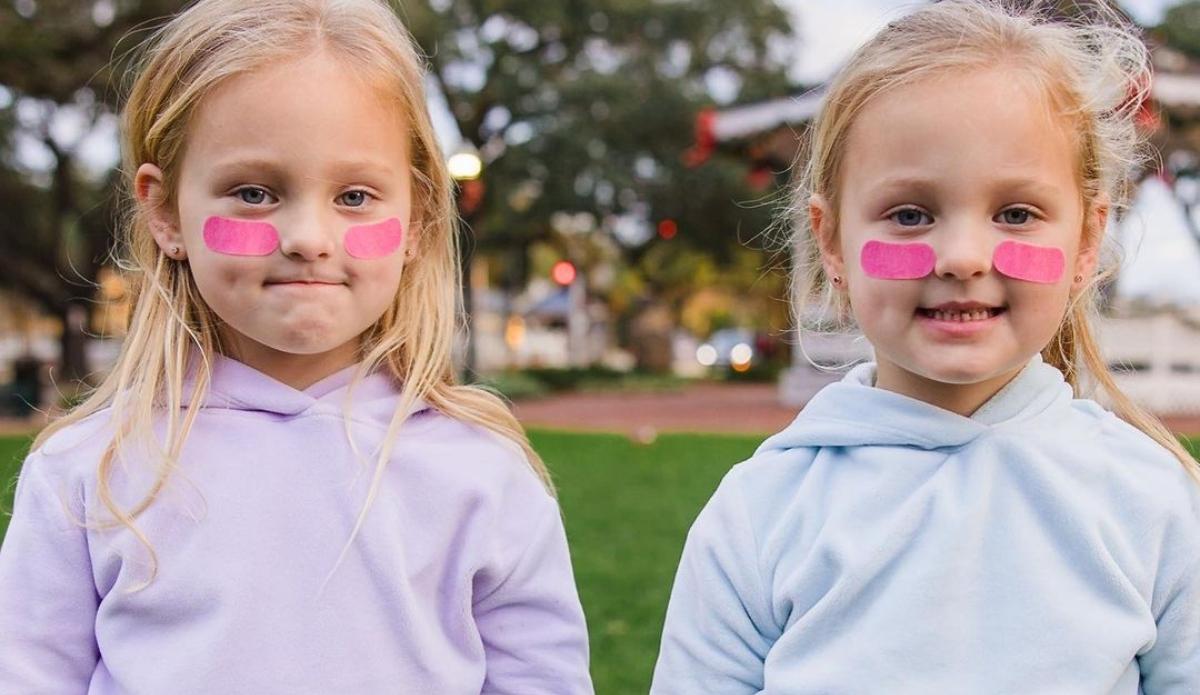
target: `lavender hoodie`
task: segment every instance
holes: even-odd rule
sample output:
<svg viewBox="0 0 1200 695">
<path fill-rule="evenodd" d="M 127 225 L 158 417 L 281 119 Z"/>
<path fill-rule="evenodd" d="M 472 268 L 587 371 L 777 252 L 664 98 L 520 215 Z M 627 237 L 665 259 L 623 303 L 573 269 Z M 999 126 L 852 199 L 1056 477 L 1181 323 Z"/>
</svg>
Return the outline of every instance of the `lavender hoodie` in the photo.
<svg viewBox="0 0 1200 695">
<path fill-rule="evenodd" d="M 589 693 L 587 637 L 559 511 L 516 448 L 488 433 L 421 406 L 400 431 L 377 498 L 354 544 L 321 590 L 350 535 L 372 476 L 372 454 L 397 406 L 397 390 L 386 376 L 374 374 L 355 386 L 349 428 L 362 458 L 348 447 L 344 414 L 353 367 L 299 392 L 233 360 L 217 360 L 210 392 L 182 454 L 180 469 L 137 523 L 157 552 L 158 576 L 145 589 L 134 591 L 148 576 L 147 553 L 130 531 L 84 529 L 74 521 L 101 510 L 95 479 L 96 463 L 112 434 L 106 410 L 58 433 L 27 459 L 19 481 L 11 525 L 0 551 L 0 693 L 68 695 L 235 693 L 344 694 Z M 137 504 L 151 481 L 148 462 L 132 455 L 113 480 L 113 493 L 125 509 Z"/>
</svg>

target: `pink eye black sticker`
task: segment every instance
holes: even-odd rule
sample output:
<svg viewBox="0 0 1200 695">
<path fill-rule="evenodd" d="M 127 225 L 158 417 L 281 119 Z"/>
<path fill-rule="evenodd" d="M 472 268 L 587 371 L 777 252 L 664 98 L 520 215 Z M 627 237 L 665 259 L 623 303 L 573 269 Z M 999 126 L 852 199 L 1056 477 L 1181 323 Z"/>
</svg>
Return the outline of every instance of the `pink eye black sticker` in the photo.
<svg viewBox="0 0 1200 695">
<path fill-rule="evenodd" d="M 997 271 L 1009 277 L 1034 283 L 1053 284 L 1062 277 L 1065 267 L 1065 258 L 1061 249 L 1054 247 L 1047 247 L 1012 241 L 1004 241 L 997 246 L 994 253 L 993 264 Z"/>
<path fill-rule="evenodd" d="M 924 277 L 934 271 L 936 263 L 936 255 L 932 247 L 923 243 L 897 244 L 872 240 L 864 245 L 861 254 L 861 263 L 866 274 L 874 278 L 904 280 Z M 1062 277 L 1065 267 L 1065 258 L 1061 248 L 1041 246 L 1009 240 L 999 243 L 994 251 L 993 265 L 998 272 L 1010 278 L 1042 284 L 1053 284 Z"/>
<path fill-rule="evenodd" d="M 375 224 L 354 226 L 347 231 L 344 241 L 345 250 L 350 256 L 360 259 L 378 259 L 392 254 L 400 247 L 403 241 L 403 227 L 399 219 L 393 218 Z"/>
<path fill-rule="evenodd" d="M 279 233 L 271 223 L 240 220 L 213 216 L 205 221 L 203 229 L 203 239 L 208 248 L 218 253 L 237 256 L 264 256 L 272 254 L 279 246 Z"/>
<path fill-rule="evenodd" d="M 881 279 L 905 280 L 923 278 L 934 271 L 936 260 L 935 252 L 930 245 L 922 243 L 914 243 L 898 244 L 871 240 L 864 245 L 861 252 L 861 264 L 867 275 Z"/>
</svg>

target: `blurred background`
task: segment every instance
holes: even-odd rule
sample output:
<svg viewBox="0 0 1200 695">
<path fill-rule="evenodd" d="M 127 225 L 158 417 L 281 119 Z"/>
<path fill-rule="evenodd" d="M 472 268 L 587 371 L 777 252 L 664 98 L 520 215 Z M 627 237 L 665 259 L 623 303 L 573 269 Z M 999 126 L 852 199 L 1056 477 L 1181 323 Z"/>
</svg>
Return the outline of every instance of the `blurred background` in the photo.
<svg viewBox="0 0 1200 695">
<path fill-rule="evenodd" d="M 841 374 L 837 367 L 869 355 L 869 345 L 849 334 L 796 336 L 790 329 L 787 289 L 789 219 L 780 211 L 807 124 L 821 104 L 823 83 L 861 41 L 915 4 L 876 0 L 405 0 L 396 8 L 429 58 L 428 99 L 459 194 L 469 330 L 460 342 L 459 360 L 468 379 L 489 384 L 511 398 L 557 479 L 593 640 L 598 693 L 645 692 L 670 582 L 686 528 L 727 467 L 750 454 L 762 436 L 785 425 L 813 392 Z M 162 17 L 184 6 L 177 0 L 0 0 L 0 428 L 4 481 L 16 473 L 30 433 L 105 372 L 119 347 L 129 309 L 120 272 L 108 255 L 120 206 L 116 115 L 130 51 Z M 1132 209 L 1109 230 L 1127 254 L 1105 296 L 1102 345 L 1124 388 L 1186 438 L 1200 431 L 1200 1 L 1128 0 L 1118 7 L 1145 30 L 1157 73 L 1138 120 L 1160 157 L 1142 173 Z M 1089 11 L 1093 1 L 1061 2 L 1063 15 Z"/>
</svg>

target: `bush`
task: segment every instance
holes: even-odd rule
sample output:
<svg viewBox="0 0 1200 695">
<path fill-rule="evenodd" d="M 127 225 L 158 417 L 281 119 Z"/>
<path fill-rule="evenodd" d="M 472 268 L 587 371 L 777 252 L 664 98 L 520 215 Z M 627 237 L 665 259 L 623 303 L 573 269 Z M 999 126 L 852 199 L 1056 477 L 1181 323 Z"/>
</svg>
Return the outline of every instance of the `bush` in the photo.
<svg viewBox="0 0 1200 695">
<path fill-rule="evenodd" d="M 488 377 L 477 384 L 498 392 L 510 401 L 537 397 L 545 395 L 551 390 L 543 382 L 523 372 L 504 372 Z"/>
</svg>

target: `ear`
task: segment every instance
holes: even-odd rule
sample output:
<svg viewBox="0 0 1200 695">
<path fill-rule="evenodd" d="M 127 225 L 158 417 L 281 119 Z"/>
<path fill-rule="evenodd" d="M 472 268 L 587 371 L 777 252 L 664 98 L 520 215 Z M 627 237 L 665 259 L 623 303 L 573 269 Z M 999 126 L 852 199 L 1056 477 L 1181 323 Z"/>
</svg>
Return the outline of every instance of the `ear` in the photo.
<svg viewBox="0 0 1200 695">
<path fill-rule="evenodd" d="M 836 232 L 836 218 L 832 209 L 827 200 L 821 196 L 815 194 L 810 197 L 808 211 L 811 230 L 817 242 L 826 276 L 831 280 L 835 277 L 846 279 L 845 264 Z"/>
<path fill-rule="evenodd" d="M 406 264 L 414 261 L 417 257 L 422 229 L 422 217 L 416 214 L 411 214 L 408 226 L 405 228 L 403 246 L 403 257 Z"/>
<path fill-rule="evenodd" d="M 1090 206 L 1086 215 L 1084 230 L 1075 263 L 1075 276 L 1082 279 L 1072 283 L 1072 289 L 1077 290 L 1086 285 L 1094 275 L 1098 263 L 1100 251 L 1106 230 L 1111 207 L 1110 200 L 1107 195 L 1101 194 Z"/>
<path fill-rule="evenodd" d="M 136 201 L 149 223 L 151 233 L 156 243 L 164 254 L 176 260 L 184 260 L 187 254 L 177 217 L 166 202 L 168 197 L 163 173 L 155 164 L 145 163 L 139 166 L 134 179 L 134 194 Z"/>
</svg>

